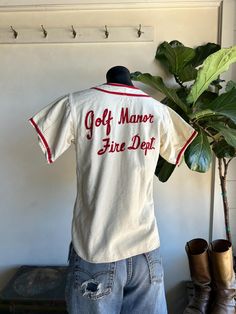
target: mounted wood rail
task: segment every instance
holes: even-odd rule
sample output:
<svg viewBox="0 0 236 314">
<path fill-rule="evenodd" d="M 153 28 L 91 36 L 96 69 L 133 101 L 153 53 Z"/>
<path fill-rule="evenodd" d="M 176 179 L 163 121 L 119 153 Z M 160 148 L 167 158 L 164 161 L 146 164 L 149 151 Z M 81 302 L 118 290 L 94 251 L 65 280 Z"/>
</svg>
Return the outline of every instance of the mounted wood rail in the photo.
<svg viewBox="0 0 236 314">
<path fill-rule="evenodd" d="M 65 27 L 48 27 L 45 25 L 41 25 L 37 28 L 18 28 L 17 25 L 11 25 L 7 28 L 0 28 L 0 44 L 29 44 L 62 43 L 92 43 L 125 42 L 152 42 L 154 39 L 154 27 L 150 26 L 142 26 L 141 24 L 137 24 L 137 26 L 126 26 L 117 27 L 106 25 L 98 27 L 83 27 L 72 25 Z"/>
</svg>

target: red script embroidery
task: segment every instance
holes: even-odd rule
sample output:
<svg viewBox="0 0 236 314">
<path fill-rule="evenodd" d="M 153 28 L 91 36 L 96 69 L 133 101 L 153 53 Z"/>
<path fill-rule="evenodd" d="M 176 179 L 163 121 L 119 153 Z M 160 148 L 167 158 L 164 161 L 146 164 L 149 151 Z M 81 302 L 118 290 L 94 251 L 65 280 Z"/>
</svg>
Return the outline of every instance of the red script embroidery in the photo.
<svg viewBox="0 0 236 314">
<path fill-rule="evenodd" d="M 111 130 L 111 121 L 113 118 L 111 114 L 111 111 L 107 109 L 105 109 L 103 113 L 101 118 L 99 117 L 95 119 L 94 118 L 94 111 L 92 110 L 87 113 L 85 119 L 85 126 L 88 131 L 87 137 L 89 140 L 92 139 L 94 127 L 98 127 L 101 125 L 106 126 L 106 135 L 109 135 Z"/>
<path fill-rule="evenodd" d="M 147 123 L 145 122 L 153 123 L 154 121 L 154 116 L 151 114 L 137 114 L 129 115 L 129 109 L 127 108 L 122 108 L 121 110 L 120 119 L 118 123 L 118 124 L 131 123 L 143 123 L 141 122 Z"/>
<path fill-rule="evenodd" d="M 144 155 L 146 156 L 148 151 L 155 149 L 154 145 L 155 137 L 151 137 L 150 139 L 146 140 L 141 139 L 140 135 L 137 134 L 132 137 L 130 145 L 126 148 L 126 143 L 124 142 L 119 143 L 114 140 L 112 140 L 108 137 L 102 139 L 102 148 L 97 151 L 97 155 L 102 155 L 106 153 L 115 153 L 123 152 L 127 149 L 128 150 L 135 150 L 140 149 L 144 151 Z M 113 119 L 112 112 L 106 108 L 103 112 L 100 117 L 96 117 L 93 110 L 88 111 L 86 114 L 84 123 L 87 131 L 87 139 L 92 140 L 95 129 L 96 128 L 101 126 L 105 127 L 105 132 L 107 137 L 111 132 L 111 122 Z M 129 108 L 122 108 L 120 114 L 118 124 L 127 124 L 154 123 L 154 115 L 150 114 L 129 114 Z"/>
</svg>

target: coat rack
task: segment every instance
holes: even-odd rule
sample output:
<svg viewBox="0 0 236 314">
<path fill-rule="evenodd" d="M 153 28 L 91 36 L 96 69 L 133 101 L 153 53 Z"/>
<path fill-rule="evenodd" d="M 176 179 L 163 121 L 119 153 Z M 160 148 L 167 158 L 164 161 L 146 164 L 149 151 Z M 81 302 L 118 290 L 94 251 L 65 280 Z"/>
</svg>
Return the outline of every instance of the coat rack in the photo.
<svg viewBox="0 0 236 314">
<path fill-rule="evenodd" d="M 151 26 L 143 26 L 140 24 L 136 26 L 119 27 L 106 25 L 99 27 L 83 27 L 71 25 L 67 27 L 46 27 L 44 24 L 34 28 L 22 28 L 12 25 L 7 28 L 0 28 L 0 44 L 31 44 L 60 43 L 98 43 L 119 42 L 152 42 L 154 39 L 154 28 Z"/>
</svg>

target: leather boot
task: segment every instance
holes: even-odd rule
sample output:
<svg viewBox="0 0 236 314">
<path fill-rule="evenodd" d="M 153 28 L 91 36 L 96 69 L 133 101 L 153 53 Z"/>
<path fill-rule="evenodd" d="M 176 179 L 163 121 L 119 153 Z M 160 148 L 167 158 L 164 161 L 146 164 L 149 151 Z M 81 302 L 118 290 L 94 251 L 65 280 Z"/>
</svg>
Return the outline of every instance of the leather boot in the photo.
<svg viewBox="0 0 236 314">
<path fill-rule="evenodd" d="M 213 303 L 210 312 L 212 314 L 236 314 L 235 306 L 236 286 L 235 275 L 233 265 L 232 246 L 230 242 L 226 240 L 220 239 L 212 242 L 209 247 L 210 261 L 211 269 L 212 273 L 213 293 Z"/>
<path fill-rule="evenodd" d="M 209 266 L 208 251 L 208 244 L 206 240 L 200 238 L 196 238 L 186 243 L 185 249 L 187 254 L 189 263 L 191 278 L 193 282 L 194 286 L 194 295 L 184 312 L 184 314 L 204 314 L 208 313 L 211 288 L 210 284 L 211 282 L 211 278 Z"/>
</svg>

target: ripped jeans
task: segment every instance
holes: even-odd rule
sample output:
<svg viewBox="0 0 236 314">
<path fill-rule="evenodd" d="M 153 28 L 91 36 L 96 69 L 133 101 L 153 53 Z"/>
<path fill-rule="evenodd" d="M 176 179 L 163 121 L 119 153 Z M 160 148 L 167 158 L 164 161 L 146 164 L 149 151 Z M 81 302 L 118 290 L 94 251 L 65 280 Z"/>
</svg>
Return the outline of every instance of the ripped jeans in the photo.
<svg viewBox="0 0 236 314">
<path fill-rule="evenodd" d="M 94 263 L 88 262 L 79 257 L 71 244 L 69 252 L 69 264 L 65 295 L 68 314 L 167 314 L 166 302 L 164 289 L 162 264 L 159 249 L 114 262 L 106 263 Z"/>
</svg>

